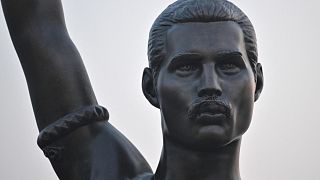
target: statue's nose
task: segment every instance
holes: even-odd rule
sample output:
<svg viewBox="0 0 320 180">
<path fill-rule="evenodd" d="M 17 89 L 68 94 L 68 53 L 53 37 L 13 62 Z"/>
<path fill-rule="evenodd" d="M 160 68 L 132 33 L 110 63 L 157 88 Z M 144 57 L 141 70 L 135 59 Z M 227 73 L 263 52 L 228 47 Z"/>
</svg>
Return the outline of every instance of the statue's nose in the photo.
<svg viewBox="0 0 320 180">
<path fill-rule="evenodd" d="M 215 97 L 220 96 L 222 95 L 222 91 L 219 80 L 219 77 L 215 69 L 213 64 L 207 64 L 205 65 L 204 65 L 200 82 L 199 90 L 198 91 L 198 96 L 200 97 L 209 96 L 213 96 Z"/>
</svg>

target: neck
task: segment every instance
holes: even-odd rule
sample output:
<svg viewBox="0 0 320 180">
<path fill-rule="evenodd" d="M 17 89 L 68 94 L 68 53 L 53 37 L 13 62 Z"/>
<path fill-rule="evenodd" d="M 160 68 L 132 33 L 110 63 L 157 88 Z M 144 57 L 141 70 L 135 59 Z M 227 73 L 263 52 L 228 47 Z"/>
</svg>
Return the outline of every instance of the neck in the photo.
<svg viewBox="0 0 320 180">
<path fill-rule="evenodd" d="M 201 180 L 206 180 L 210 179 L 219 180 L 240 180 L 239 165 L 239 155 L 240 149 L 241 139 L 235 140 L 231 143 L 223 147 L 208 151 L 203 151 L 191 150 L 185 147 L 164 138 L 164 144 L 161 157 L 155 176 L 155 180 L 192 180 L 196 179 Z"/>
</svg>

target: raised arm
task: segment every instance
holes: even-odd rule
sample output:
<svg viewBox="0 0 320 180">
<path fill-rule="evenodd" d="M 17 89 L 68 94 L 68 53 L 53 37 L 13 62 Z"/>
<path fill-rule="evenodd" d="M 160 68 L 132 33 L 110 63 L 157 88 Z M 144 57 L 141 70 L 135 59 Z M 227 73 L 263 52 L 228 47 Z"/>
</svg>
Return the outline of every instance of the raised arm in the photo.
<svg viewBox="0 0 320 180">
<path fill-rule="evenodd" d="M 99 122 L 108 119 L 108 114 L 106 110 L 97 106 L 97 102 L 92 89 L 85 69 L 80 56 L 69 36 L 65 25 L 62 7 L 60 0 L 1 0 L 10 34 L 24 71 L 27 81 L 35 115 L 40 133 L 38 143 L 51 162 L 57 174 L 61 180 L 81 180 L 130 179 L 151 176 L 152 172 L 148 164 L 136 148 L 119 132 L 109 123 Z"/>
<path fill-rule="evenodd" d="M 67 31 L 64 19 L 61 0 L 1 0 L 3 9 L 11 37 L 23 68 L 27 81 L 30 95 L 39 130 L 41 130 L 59 118 L 81 107 L 97 104 L 91 85 L 81 58 L 76 48 L 70 38 Z"/>
</svg>

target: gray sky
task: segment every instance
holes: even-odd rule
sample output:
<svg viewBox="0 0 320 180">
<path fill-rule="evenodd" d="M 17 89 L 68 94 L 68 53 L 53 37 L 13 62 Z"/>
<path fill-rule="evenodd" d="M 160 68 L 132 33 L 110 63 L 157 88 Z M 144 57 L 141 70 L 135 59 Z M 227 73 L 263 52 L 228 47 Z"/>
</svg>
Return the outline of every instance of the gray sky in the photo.
<svg viewBox="0 0 320 180">
<path fill-rule="evenodd" d="M 265 80 L 265 86 L 261 96 L 256 104 L 252 124 L 248 131 L 243 138 L 241 153 L 241 172 L 243 180 L 313 180 L 320 179 L 319 171 L 320 163 L 320 133 L 319 129 L 320 123 L 319 113 L 320 91 L 319 53 L 320 31 L 320 2 L 316 0 L 303 1 L 299 0 L 262 0 L 258 1 L 248 0 L 234 0 L 233 2 L 245 11 L 255 26 L 258 38 L 259 54 L 259 60 L 263 65 Z M 141 82 L 142 70 L 147 64 L 147 41 L 149 29 L 154 19 L 172 0 L 142 0 L 134 2 L 129 0 L 88 1 L 82 0 L 69 0 L 63 2 L 68 29 L 83 58 L 99 103 L 107 107 L 110 113 L 110 121 L 133 142 L 155 170 L 159 158 L 162 143 L 159 111 L 151 106 L 144 97 L 141 90 Z M 57 178 L 49 162 L 44 156 L 36 144 L 36 140 L 38 133 L 32 110 L 27 88 L 23 73 L 9 36 L 2 13 L 0 13 L 0 112 L 2 117 L 0 129 L 0 179 L 19 180 L 56 180 Z"/>
</svg>

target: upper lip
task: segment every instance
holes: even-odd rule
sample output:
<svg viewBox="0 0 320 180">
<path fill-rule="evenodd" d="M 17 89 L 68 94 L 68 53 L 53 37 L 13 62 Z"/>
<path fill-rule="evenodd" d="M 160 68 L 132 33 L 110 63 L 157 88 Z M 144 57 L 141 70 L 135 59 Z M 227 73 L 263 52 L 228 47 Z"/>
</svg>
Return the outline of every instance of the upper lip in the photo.
<svg viewBox="0 0 320 180">
<path fill-rule="evenodd" d="M 214 102 L 205 102 L 207 103 L 202 103 L 199 108 L 199 115 L 204 113 L 207 114 L 211 114 L 213 115 L 218 114 L 222 114 L 226 115 L 228 114 L 228 110 L 227 107 L 224 106 Z"/>
</svg>

